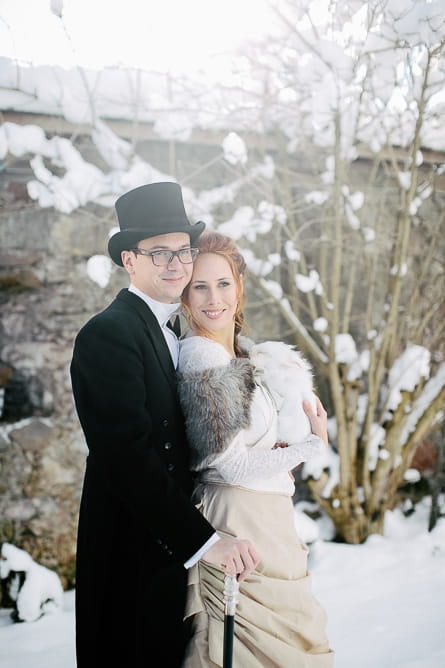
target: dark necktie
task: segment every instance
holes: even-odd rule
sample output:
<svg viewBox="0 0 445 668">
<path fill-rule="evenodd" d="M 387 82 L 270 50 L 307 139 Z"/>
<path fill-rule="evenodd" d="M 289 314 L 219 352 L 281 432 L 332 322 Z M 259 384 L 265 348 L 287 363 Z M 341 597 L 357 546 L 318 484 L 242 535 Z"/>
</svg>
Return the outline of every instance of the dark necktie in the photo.
<svg viewBox="0 0 445 668">
<path fill-rule="evenodd" d="M 171 321 L 170 319 L 167 323 L 167 327 L 173 331 L 176 335 L 179 338 L 181 334 L 180 324 L 180 320 L 179 316 L 175 315 L 177 316 L 172 316 Z"/>
</svg>

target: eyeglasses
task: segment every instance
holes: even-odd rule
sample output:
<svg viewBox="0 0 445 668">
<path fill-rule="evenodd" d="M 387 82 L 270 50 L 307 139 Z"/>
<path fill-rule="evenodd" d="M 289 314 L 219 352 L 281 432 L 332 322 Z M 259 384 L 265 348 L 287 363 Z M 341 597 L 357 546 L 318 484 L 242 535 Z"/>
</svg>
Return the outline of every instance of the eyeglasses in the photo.
<svg viewBox="0 0 445 668">
<path fill-rule="evenodd" d="M 170 264 L 176 255 L 182 264 L 189 264 L 194 262 L 199 252 L 199 248 L 184 248 L 176 251 L 166 250 L 150 251 L 138 248 L 129 249 L 136 254 L 139 254 L 151 257 L 152 261 L 155 266 L 166 266 Z"/>
</svg>

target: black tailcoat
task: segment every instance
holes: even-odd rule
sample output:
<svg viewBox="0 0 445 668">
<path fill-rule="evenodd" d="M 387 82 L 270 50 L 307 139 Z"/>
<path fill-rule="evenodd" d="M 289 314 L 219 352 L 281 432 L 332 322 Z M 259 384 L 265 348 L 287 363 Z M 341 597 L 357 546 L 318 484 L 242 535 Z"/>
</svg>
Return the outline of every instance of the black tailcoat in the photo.
<svg viewBox="0 0 445 668">
<path fill-rule="evenodd" d="M 206 541 L 214 531 L 190 501 L 192 482 L 188 466 L 188 454 L 183 419 L 176 392 L 176 377 L 169 350 L 157 320 L 147 305 L 136 295 L 124 288 L 108 308 L 85 324 L 76 337 L 71 365 L 71 378 L 76 407 L 89 449 L 79 515 L 76 586 L 76 637 L 78 668 L 145 668 L 153 664 L 151 659 L 159 650 L 163 667 L 181 666 L 184 639 L 182 620 L 185 600 L 187 572 L 183 565 Z"/>
</svg>

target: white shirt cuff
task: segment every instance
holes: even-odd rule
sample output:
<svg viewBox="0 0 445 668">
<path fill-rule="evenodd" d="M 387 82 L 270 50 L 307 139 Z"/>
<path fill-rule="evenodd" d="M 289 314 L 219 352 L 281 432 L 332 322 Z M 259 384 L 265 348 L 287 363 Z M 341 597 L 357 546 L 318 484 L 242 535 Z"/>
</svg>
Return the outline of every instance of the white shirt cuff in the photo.
<svg viewBox="0 0 445 668">
<path fill-rule="evenodd" d="M 217 542 L 220 538 L 216 532 L 215 532 L 201 548 L 190 558 L 184 563 L 184 566 L 187 570 L 197 563 L 204 553 Z"/>
</svg>

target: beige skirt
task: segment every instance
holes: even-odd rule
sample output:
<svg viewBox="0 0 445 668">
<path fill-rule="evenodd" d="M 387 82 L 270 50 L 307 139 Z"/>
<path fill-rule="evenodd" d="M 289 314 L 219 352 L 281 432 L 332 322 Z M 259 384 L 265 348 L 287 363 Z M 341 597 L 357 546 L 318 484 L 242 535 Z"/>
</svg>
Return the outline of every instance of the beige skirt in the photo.
<svg viewBox="0 0 445 668">
<path fill-rule="evenodd" d="M 307 549 L 296 533 L 292 500 L 289 496 L 265 492 L 260 492 L 223 484 L 207 484 L 203 486 L 200 510 L 222 535 L 250 539 L 261 558 L 258 568 L 240 586 L 238 603 L 236 608 L 233 665 L 238 668 L 333 668 L 333 655 L 326 636 L 326 614 L 312 594 L 310 576 L 307 570 Z M 189 571 L 189 589 L 186 617 L 193 617 L 193 634 L 183 668 L 215 668 L 223 665 L 224 605 L 223 599 L 224 573 L 218 568 L 202 560 Z"/>
</svg>

